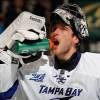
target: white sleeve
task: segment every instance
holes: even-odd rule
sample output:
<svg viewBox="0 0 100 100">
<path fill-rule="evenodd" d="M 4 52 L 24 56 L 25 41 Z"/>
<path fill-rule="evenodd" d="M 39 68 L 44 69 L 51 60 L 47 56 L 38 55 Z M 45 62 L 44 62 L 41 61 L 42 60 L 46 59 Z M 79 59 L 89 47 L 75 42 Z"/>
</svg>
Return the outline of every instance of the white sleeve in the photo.
<svg viewBox="0 0 100 100">
<path fill-rule="evenodd" d="M 17 80 L 17 76 L 18 64 L 16 64 L 13 62 L 12 61 L 11 57 L 5 52 L 7 51 L 4 51 L 0 53 L 0 62 L 1 60 L 0 67 L 0 92 L 4 92 L 8 90 L 9 88 L 13 86 L 14 82 Z"/>
<path fill-rule="evenodd" d="M 97 80 L 97 84 L 96 88 L 97 90 L 97 94 L 98 100 L 100 100 L 100 76 Z"/>
</svg>

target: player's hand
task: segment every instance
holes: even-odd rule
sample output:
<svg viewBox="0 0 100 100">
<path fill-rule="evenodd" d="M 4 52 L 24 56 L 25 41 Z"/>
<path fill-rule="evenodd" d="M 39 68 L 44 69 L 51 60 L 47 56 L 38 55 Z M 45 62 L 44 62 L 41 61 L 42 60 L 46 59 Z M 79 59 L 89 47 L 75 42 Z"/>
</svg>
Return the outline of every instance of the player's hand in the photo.
<svg viewBox="0 0 100 100">
<path fill-rule="evenodd" d="M 26 31 L 28 30 L 24 30 L 20 29 L 22 30 L 17 30 L 15 34 L 14 34 L 9 42 L 8 44 L 7 42 L 7 47 L 10 49 L 15 42 L 16 40 L 20 42 L 23 42 L 25 40 L 33 40 L 44 39 L 46 36 L 46 32 L 44 31 L 39 30 L 35 29 L 34 30 L 30 30 Z"/>
<path fill-rule="evenodd" d="M 18 41 L 22 42 L 26 39 L 27 40 L 35 40 L 42 39 L 46 37 L 46 33 L 43 31 L 35 29 L 34 30 L 30 30 L 26 31 L 28 30 L 24 30 L 20 29 L 22 30 L 17 30 L 17 32 L 13 37 L 14 40 L 20 40 Z M 18 37 L 19 37 L 19 38 L 18 39 Z"/>
<path fill-rule="evenodd" d="M 26 31 L 28 30 L 24 30 L 20 29 L 22 30 L 17 30 L 15 34 L 14 34 L 9 42 L 8 44 L 7 42 L 8 51 L 7 49 L 8 54 L 12 56 L 12 57 L 19 58 L 27 58 L 30 56 L 28 55 L 26 56 L 25 54 L 24 56 L 20 55 L 14 54 L 10 49 L 14 44 L 16 41 L 23 42 L 25 41 L 23 40 L 33 40 L 44 39 L 46 36 L 46 32 L 44 31 L 39 30 L 35 29 L 34 30 L 30 30 Z M 35 56 L 37 53 L 33 53 L 35 54 L 31 54 Z"/>
</svg>

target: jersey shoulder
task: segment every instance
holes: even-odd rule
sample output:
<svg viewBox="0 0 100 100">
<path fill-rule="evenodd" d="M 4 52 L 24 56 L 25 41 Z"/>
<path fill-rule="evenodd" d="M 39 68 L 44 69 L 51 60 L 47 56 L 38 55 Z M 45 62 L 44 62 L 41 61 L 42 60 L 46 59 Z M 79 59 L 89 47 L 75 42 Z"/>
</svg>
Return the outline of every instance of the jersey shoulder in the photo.
<svg viewBox="0 0 100 100">
<path fill-rule="evenodd" d="M 100 78 L 100 54 L 99 53 L 95 53 L 85 52 L 87 53 L 82 53 L 82 54 L 79 64 L 81 67 L 80 67 L 82 72 L 84 72 L 86 74 L 91 75 L 97 77 L 99 76 Z"/>
<path fill-rule="evenodd" d="M 100 63 L 100 54 L 99 53 L 95 53 L 85 52 L 87 53 L 83 53 L 82 56 L 84 58 L 88 60 L 88 61 L 92 61 L 96 63 L 96 65 Z"/>
</svg>

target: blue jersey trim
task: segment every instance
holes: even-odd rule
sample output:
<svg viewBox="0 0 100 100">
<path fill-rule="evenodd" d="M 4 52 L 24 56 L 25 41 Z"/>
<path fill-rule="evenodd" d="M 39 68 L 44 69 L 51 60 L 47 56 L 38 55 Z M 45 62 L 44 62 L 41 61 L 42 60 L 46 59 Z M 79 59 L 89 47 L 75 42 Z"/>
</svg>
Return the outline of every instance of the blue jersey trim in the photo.
<svg viewBox="0 0 100 100">
<path fill-rule="evenodd" d="M 13 96 L 17 89 L 19 83 L 17 79 L 14 84 L 8 91 L 0 93 L 0 100 L 4 100 L 11 99 L 12 95 Z"/>
</svg>

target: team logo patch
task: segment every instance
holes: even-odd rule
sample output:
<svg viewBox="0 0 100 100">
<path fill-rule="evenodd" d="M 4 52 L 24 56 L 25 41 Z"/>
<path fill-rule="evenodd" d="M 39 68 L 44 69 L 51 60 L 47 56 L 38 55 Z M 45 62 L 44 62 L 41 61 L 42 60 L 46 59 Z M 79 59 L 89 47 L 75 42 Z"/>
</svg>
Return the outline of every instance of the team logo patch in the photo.
<svg viewBox="0 0 100 100">
<path fill-rule="evenodd" d="M 60 84 L 64 84 L 66 82 L 66 78 L 64 76 L 60 75 L 56 75 L 53 77 L 55 77 L 57 82 Z"/>
<path fill-rule="evenodd" d="M 45 74 L 41 74 L 35 73 L 31 75 L 33 76 L 28 80 L 32 80 L 38 82 L 43 82 L 43 80 L 45 76 Z"/>
</svg>

